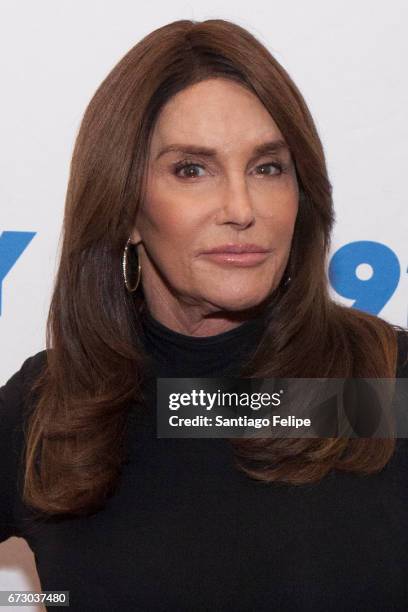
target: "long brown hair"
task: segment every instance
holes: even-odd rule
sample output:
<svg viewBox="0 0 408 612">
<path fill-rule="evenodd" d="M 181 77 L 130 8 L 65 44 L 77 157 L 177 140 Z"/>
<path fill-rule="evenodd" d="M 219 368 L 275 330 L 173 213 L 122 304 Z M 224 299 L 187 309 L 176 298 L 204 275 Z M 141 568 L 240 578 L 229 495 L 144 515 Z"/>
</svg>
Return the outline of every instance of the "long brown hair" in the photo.
<svg viewBox="0 0 408 612">
<path fill-rule="evenodd" d="M 38 399 L 29 420 L 27 430 L 23 500 L 31 506 L 49 514 L 86 514 L 100 508 L 107 496 L 114 492 L 123 461 L 123 442 L 129 403 L 141 398 L 144 376 L 144 357 L 140 337 L 140 314 L 144 299 L 142 290 L 131 296 L 125 288 L 121 268 L 122 252 L 135 222 L 137 210 L 144 197 L 148 155 L 153 126 L 163 105 L 180 90 L 207 78 L 221 77 L 235 80 L 252 91 L 271 114 L 289 146 L 296 167 L 300 202 L 287 271 L 292 280 L 288 286 L 279 286 L 269 298 L 270 319 L 253 360 L 243 369 L 243 375 L 258 377 L 394 377 L 396 365 L 396 328 L 379 318 L 337 304 L 329 297 L 326 265 L 334 216 L 332 194 L 321 141 L 304 99 L 286 71 L 251 33 L 234 23 L 217 18 L 201 22 L 182 20 L 165 25 L 147 35 L 123 57 L 100 85 L 86 109 L 75 143 L 66 198 L 60 259 L 47 322 L 47 364 L 37 382 Z M 259 480 L 299 484 L 317 481 L 333 468 L 367 474 L 380 470 L 394 453 L 394 439 L 301 438 L 297 439 L 232 439 L 238 469 Z"/>
</svg>

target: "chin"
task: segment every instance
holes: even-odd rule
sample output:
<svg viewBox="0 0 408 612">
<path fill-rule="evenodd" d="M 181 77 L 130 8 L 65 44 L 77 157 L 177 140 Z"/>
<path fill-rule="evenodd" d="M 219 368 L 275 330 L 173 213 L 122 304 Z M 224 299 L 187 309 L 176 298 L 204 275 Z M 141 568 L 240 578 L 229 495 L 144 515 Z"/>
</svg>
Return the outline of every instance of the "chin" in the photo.
<svg viewBox="0 0 408 612">
<path fill-rule="evenodd" d="M 250 293 L 247 291 L 241 293 L 234 292 L 228 293 L 228 291 L 224 291 L 222 295 L 212 296 L 208 296 L 207 300 L 215 305 L 220 309 L 233 312 L 240 312 L 238 311 L 254 308 L 260 304 L 268 297 L 269 293 L 264 291 L 257 293 Z"/>
</svg>

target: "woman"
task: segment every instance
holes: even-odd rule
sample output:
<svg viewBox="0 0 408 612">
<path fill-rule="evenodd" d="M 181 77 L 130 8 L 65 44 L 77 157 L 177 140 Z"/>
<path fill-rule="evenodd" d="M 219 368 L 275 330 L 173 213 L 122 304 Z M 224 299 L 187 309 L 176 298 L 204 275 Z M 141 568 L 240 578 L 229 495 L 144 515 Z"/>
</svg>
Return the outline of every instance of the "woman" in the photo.
<svg viewBox="0 0 408 612">
<path fill-rule="evenodd" d="M 403 610 L 408 606 L 407 440 L 327 438 L 269 439 L 164 439 L 156 437 L 155 384 L 157 377 L 206 377 L 232 375 L 247 377 L 407 377 L 407 332 L 370 315 L 331 301 L 325 268 L 334 213 L 322 145 L 304 99 L 283 68 L 250 33 L 226 20 L 181 21 L 162 26 L 133 47 L 101 84 L 86 110 L 75 146 L 66 200 L 61 257 L 48 320 L 47 349 L 27 359 L 1 391 L 2 447 L 0 537 L 24 536 L 34 553 L 43 590 L 69 590 L 72 610 L 255 610 Z"/>
</svg>

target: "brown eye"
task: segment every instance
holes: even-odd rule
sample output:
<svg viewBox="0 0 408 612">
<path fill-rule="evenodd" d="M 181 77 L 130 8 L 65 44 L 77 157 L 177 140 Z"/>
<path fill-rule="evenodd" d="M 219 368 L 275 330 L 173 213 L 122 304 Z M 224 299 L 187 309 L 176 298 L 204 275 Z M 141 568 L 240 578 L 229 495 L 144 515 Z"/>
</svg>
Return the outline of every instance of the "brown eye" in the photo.
<svg viewBox="0 0 408 612">
<path fill-rule="evenodd" d="M 183 163 L 185 164 L 178 165 L 175 169 L 175 174 L 180 177 L 183 178 L 197 178 L 197 172 L 195 169 L 199 168 L 203 169 L 202 165 L 191 163 Z M 184 174 L 182 173 L 185 169 L 186 171 Z"/>
<path fill-rule="evenodd" d="M 263 164 L 257 167 L 258 169 L 273 168 L 277 170 L 277 172 L 271 172 L 265 171 L 267 172 L 261 172 L 261 175 L 270 176 L 278 176 L 283 173 L 282 172 L 283 168 L 281 164 L 280 164 L 276 162 L 273 163 Z"/>
</svg>

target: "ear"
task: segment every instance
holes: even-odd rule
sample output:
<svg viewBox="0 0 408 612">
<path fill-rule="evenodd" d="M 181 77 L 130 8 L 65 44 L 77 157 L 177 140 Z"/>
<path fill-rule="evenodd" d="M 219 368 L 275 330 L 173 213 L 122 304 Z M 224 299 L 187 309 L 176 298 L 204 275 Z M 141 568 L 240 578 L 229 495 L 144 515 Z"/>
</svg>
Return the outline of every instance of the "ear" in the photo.
<svg viewBox="0 0 408 612">
<path fill-rule="evenodd" d="M 142 240 L 141 236 L 137 228 L 135 227 L 134 227 L 130 235 L 130 242 L 136 245 L 137 244 Z"/>
</svg>

